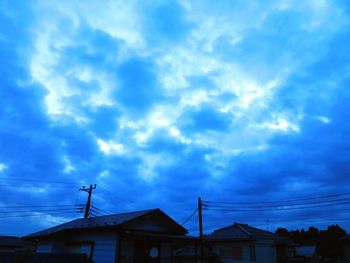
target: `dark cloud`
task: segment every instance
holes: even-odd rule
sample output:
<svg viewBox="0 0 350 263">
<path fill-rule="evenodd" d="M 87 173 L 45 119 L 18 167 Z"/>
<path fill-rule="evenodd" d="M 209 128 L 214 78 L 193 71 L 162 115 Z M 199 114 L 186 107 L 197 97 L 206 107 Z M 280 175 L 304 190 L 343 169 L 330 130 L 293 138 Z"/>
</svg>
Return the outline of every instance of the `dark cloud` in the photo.
<svg viewBox="0 0 350 263">
<path fill-rule="evenodd" d="M 179 121 L 181 129 L 192 134 L 193 130 L 198 132 L 207 130 L 218 131 L 218 130 L 223 131 L 227 130 L 230 124 L 232 116 L 228 114 L 220 112 L 210 107 L 201 107 L 203 108 L 189 110 L 182 116 Z"/>
<path fill-rule="evenodd" d="M 171 154 L 174 155 L 180 154 L 185 150 L 186 146 L 182 142 L 174 140 L 175 139 L 171 136 L 170 136 L 169 132 L 163 129 L 161 129 L 155 133 L 150 140 L 148 140 L 146 148 L 149 152 L 153 153 L 158 152 L 166 152 Z"/>
<path fill-rule="evenodd" d="M 192 27 L 195 26 L 187 20 L 184 8 L 180 4 L 175 1 L 167 1 L 166 3 L 164 2 L 159 5 L 155 5 L 153 4 L 149 6 L 143 7 L 143 12 L 146 13 L 146 19 L 143 24 L 143 32 L 146 38 L 150 45 L 167 43 L 173 45 L 184 39 L 190 32 Z"/>
<path fill-rule="evenodd" d="M 125 42 L 89 23 L 81 23 L 77 28 L 72 19 L 61 19 L 57 24 L 57 34 L 64 32 L 68 40 L 65 45 L 52 44 L 48 49 L 59 56 L 52 70 L 67 82 L 67 87 L 73 94 L 62 98 L 62 108 L 71 112 L 71 116 L 50 115 L 47 110 L 45 87 L 32 83 L 28 68 L 33 38 L 28 26 L 23 21 L 32 20 L 28 7 L 19 7 L 14 10 L 8 3 L 0 16 L 1 33 L 0 50 L 3 55 L 0 70 L 0 162 L 8 167 L 0 173 L 0 187 L 8 204 L 27 202 L 38 204 L 74 203 L 86 200 L 78 191 L 80 183 L 98 183 L 93 199 L 97 205 L 112 212 L 159 207 L 181 222 L 194 211 L 199 196 L 207 200 L 252 201 L 277 200 L 347 191 L 347 183 L 350 175 L 348 138 L 350 130 L 348 119 L 349 106 L 348 47 L 349 32 L 342 31 L 332 35 L 301 30 L 299 25 L 310 20 L 305 11 L 280 11 L 267 15 L 260 27 L 251 27 L 240 34 L 240 42 L 233 44 L 231 35 L 223 34 L 214 40 L 213 51 L 204 51 L 203 57 L 208 56 L 227 67 L 232 62 L 240 64 L 241 71 L 254 78 L 255 85 L 279 76 L 280 68 L 291 66 L 292 71 L 259 107 L 252 107 L 251 111 L 237 107 L 226 113 L 219 111 L 220 104 L 237 104 L 240 98 L 226 87 L 218 87 L 220 65 L 215 69 L 216 75 L 191 73 L 192 67 L 205 65 L 181 65 L 176 73 L 188 82 L 188 88 L 209 91 L 215 89 L 218 93 L 210 98 L 211 102 L 192 107 L 181 105 L 179 98 L 189 90 L 169 91 L 160 85 L 159 54 L 179 45 L 186 51 L 187 40 L 193 31 L 203 25 L 189 23 L 186 11 L 181 5 L 171 2 L 165 4 L 143 7 L 145 18 L 141 26 L 147 50 L 139 46 L 130 48 Z M 237 221 L 264 225 L 267 218 L 274 224 L 296 225 L 299 217 L 345 219 L 349 214 L 335 207 L 326 210 L 322 208 L 316 210 L 249 213 L 242 212 L 228 213 L 205 211 L 205 230 Z M 291 119 L 299 127 L 298 131 L 263 129 L 256 131 L 254 124 L 268 121 L 279 114 Z M 157 106 L 165 106 L 178 111 L 180 116 L 168 111 L 161 112 L 169 123 L 160 128 L 144 117 Z M 28 226 L 23 227 L 23 218 L 1 224 L 2 230 L 16 223 L 21 234 L 44 227 L 37 222 L 25 219 Z M 125 152 L 114 154 L 105 153 L 98 147 L 98 138 L 122 144 Z M 215 13 L 238 7 L 227 2 L 213 6 Z M 151 137 L 142 144 L 137 142 L 135 133 L 151 132 Z M 107 89 L 95 76 L 101 73 L 109 77 L 110 85 Z M 173 125 L 189 140 L 184 142 L 169 131 Z M 77 72 L 88 67 L 93 76 L 84 80 Z M 111 103 L 98 103 L 98 93 L 103 90 Z M 154 171 L 154 177 L 146 178 L 142 172 L 145 166 Z M 256 145 L 250 141 L 266 144 L 266 149 L 255 150 Z M 191 221 L 188 226 L 196 231 L 196 223 Z M 294 72 L 295 60 L 302 65 Z M 237 149 L 241 141 L 248 149 Z M 209 142 L 195 140 L 206 136 Z M 236 72 L 229 72 L 229 77 L 236 78 Z M 77 116 L 84 117 L 82 122 L 75 121 Z M 220 141 L 231 136 L 226 145 Z M 18 180 L 6 181 L 3 176 Z M 165 46 L 161 53 L 155 49 Z M 206 44 L 199 41 L 196 47 Z M 323 39 L 313 38 L 321 34 Z M 62 185 L 53 181 L 64 181 Z"/>
<path fill-rule="evenodd" d="M 117 101 L 121 103 L 126 108 L 132 111 L 141 113 L 148 110 L 152 106 L 154 102 L 158 101 L 161 97 L 160 89 L 154 70 L 155 70 L 155 66 L 152 61 L 147 60 L 140 58 L 132 58 L 119 66 L 117 74 L 120 81 L 121 86 L 119 87 L 115 96 Z"/>
<path fill-rule="evenodd" d="M 96 134 L 96 136 L 107 139 L 112 138 L 118 129 L 118 119 L 120 115 L 119 109 L 118 111 L 115 106 L 105 106 L 103 107 L 98 107 L 91 109 L 86 110 L 86 112 L 90 121 L 89 125 L 88 125 L 92 132 Z"/>
<path fill-rule="evenodd" d="M 74 68 L 78 66 L 88 65 L 98 71 L 104 70 L 111 71 L 115 70 L 114 64 L 120 48 L 124 44 L 122 40 L 114 38 L 110 35 L 100 30 L 92 28 L 85 24 L 83 24 L 78 29 L 71 32 L 70 34 L 72 39 L 77 40 L 60 49 L 60 61 L 57 65 L 57 70 L 61 71 L 70 68 Z M 66 27 L 73 27 L 72 24 Z M 67 23 L 72 23 L 68 19 Z"/>
</svg>

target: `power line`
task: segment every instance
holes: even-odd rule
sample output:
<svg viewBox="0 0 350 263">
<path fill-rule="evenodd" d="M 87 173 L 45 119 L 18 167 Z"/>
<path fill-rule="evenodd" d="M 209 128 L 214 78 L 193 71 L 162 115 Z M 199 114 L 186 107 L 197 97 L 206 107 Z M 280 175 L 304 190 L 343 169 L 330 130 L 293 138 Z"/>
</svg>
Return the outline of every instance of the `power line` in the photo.
<svg viewBox="0 0 350 263">
<path fill-rule="evenodd" d="M 180 225 L 182 226 L 186 223 L 197 213 L 198 209 L 197 207 L 194 212 Z"/>
<path fill-rule="evenodd" d="M 39 182 L 36 178 L 36 180 L 29 179 L 24 177 L 23 178 L 17 177 L 1 177 L 0 180 L 4 180 L 5 179 L 8 181 L 14 181 L 27 182 L 32 183 L 30 182 L 37 184 L 46 184 L 44 183 L 51 184 L 55 184 L 72 185 L 78 186 L 81 184 L 77 183 L 70 182 L 64 181 L 54 181 L 42 179 L 41 178 Z"/>
<path fill-rule="evenodd" d="M 99 188 L 108 193 L 109 193 L 109 199 L 111 196 L 113 200 L 114 199 L 117 200 L 119 205 L 118 208 L 119 208 L 124 212 L 128 212 L 128 210 L 126 206 L 125 207 L 125 203 L 130 203 L 130 201 L 126 201 L 126 200 L 120 197 L 115 195 L 115 193 L 109 190 L 102 186 L 99 186 Z"/>
<path fill-rule="evenodd" d="M 325 222 L 332 222 L 348 221 L 346 217 L 341 217 L 337 219 L 331 218 L 327 216 L 323 216 L 307 217 L 291 217 L 289 216 L 284 218 L 278 217 L 274 217 L 272 221 L 273 222 L 281 224 L 282 223 L 286 223 L 284 224 L 291 223 L 301 221 L 308 221 L 313 222 L 321 220 Z M 261 217 L 257 218 L 253 218 L 243 217 L 238 216 L 233 218 L 233 216 L 231 219 L 226 217 L 225 218 L 215 217 L 207 218 L 207 221 L 212 222 L 216 224 L 229 224 L 235 222 L 244 222 L 248 221 L 253 224 L 256 223 L 262 222 L 265 220 Z"/>
<path fill-rule="evenodd" d="M 89 218 L 91 216 L 96 217 L 100 215 L 98 213 L 97 215 L 94 211 L 90 210 L 89 213 Z"/>
<path fill-rule="evenodd" d="M 316 197 L 311 197 L 294 199 L 284 200 L 265 201 L 247 202 L 239 202 L 221 201 L 202 201 L 204 205 L 205 204 L 217 203 L 220 204 L 259 204 L 278 203 L 283 203 L 290 202 L 303 201 L 321 199 L 335 197 L 350 195 L 350 192 L 343 192 L 345 193 L 340 193 L 325 195 L 320 196 Z"/>
<path fill-rule="evenodd" d="M 291 210 L 306 209 L 324 207 L 328 207 L 341 205 L 345 205 L 350 204 L 350 202 L 342 202 L 340 203 L 328 204 L 311 206 L 297 207 L 276 208 L 270 209 L 234 209 L 216 208 L 211 208 L 210 210 L 220 211 L 235 212 L 250 212 L 269 211 L 278 211 Z"/>
<path fill-rule="evenodd" d="M 95 212 L 99 211 L 105 214 L 110 214 L 110 213 L 106 211 L 96 207 L 93 205 L 92 204 L 91 209 L 93 209 L 98 210 Z"/>
<path fill-rule="evenodd" d="M 17 211 L 0 211 L 0 214 L 13 214 L 31 212 L 36 212 L 34 213 L 41 212 L 50 212 L 67 211 L 77 211 L 81 212 L 82 210 L 83 209 L 71 208 L 61 208 L 56 209 L 51 209 L 37 210 Z"/>
<path fill-rule="evenodd" d="M 90 210 L 90 211 L 98 215 L 102 215 L 101 216 L 106 214 L 100 212 L 94 208 L 92 206 Z"/>
<path fill-rule="evenodd" d="M 68 205 L 22 205 L 6 206 L 0 206 L 0 209 L 7 208 L 7 209 L 18 208 L 18 209 L 25 208 L 37 208 L 54 207 L 69 207 L 73 206 L 78 207 L 83 206 L 83 204 L 74 205 L 70 204 L 71 205 L 66 204 Z"/>
<path fill-rule="evenodd" d="M 294 206 L 313 205 L 318 204 L 333 203 L 345 201 L 349 201 L 350 199 L 350 198 L 344 198 L 340 199 L 337 199 L 320 201 L 308 202 L 299 203 L 289 204 L 271 205 L 262 205 L 258 206 L 254 205 L 252 206 L 236 207 L 233 205 L 220 205 L 222 204 L 217 205 L 213 205 L 209 204 L 205 206 L 209 208 L 212 207 L 218 208 L 216 207 L 223 208 L 234 208 L 239 209 L 243 207 L 244 208 L 269 208 L 288 207 Z"/>
<path fill-rule="evenodd" d="M 13 218 L 17 218 L 17 217 L 21 218 L 28 217 L 33 217 L 47 215 L 47 216 L 56 215 L 73 215 L 73 214 L 75 215 L 78 213 L 76 212 L 61 212 L 57 213 L 51 212 L 52 213 L 42 214 L 44 213 L 30 214 L 13 215 L 6 215 L 4 216 L 0 215 L 0 219 Z"/>
</svg>

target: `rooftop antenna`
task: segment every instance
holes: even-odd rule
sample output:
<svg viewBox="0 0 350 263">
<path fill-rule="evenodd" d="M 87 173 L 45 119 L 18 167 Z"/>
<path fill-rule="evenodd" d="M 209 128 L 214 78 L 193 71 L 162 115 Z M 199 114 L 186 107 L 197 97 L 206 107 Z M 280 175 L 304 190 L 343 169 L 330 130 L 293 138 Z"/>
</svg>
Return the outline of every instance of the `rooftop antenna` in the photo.
<svg viewBox="0 0 350 263">
<path fill-rule="evenodd" d="M 269 219 L 266 219 L 266 231 L 269 231 Z"/>
</svg>

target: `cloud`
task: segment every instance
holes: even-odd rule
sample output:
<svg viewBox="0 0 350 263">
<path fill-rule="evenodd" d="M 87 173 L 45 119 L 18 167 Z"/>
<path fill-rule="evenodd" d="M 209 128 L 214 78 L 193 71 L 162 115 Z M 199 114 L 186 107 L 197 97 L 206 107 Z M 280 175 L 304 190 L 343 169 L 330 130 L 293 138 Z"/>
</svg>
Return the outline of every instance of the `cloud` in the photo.
<svg viewBox="0 0 350 263">
<path fill-rule="evenodd" d="M 34 178 L 38 181 L 49 181 L 39 185 L 29 182 L 18 188 L 7 182 L 4 191 L 10 204 L 20 203 L 24 196 L 38 204 L 45 200 L 53 204 L 65 202 L 73 203 L 80 198 L 69 194 L 81 184 L 97 183 L 96 202 L 109 211 L 140 209 L 159 206 L 180 221 L 193 211 L 198 196 L 211 200 L 267 200 L 288 199 L 292 197 L 344 191 L 349 174 L 347 133 L 350 127 L 347 123 L 349 72 L 348 38 L 349 11 L 345 3 L 326 1 L 305 1 L 297 5 L 291 1 L 255 3 L 244 1 L 196 1 L 180 1 L 146 3 L 109 1 L 102 5 L 97 1 L 73 2 L 38 1 L 21 6 L 3 4 L 0 18 L 0 47 L 4 54 L 0 81 L 0 174 L 15 178 Z M 273 214 L 280 222 L 296 214 Z M 220 220 L 208 212 L 208 218 L 213 218 L 208 227 L 214 227 Z M 238 214 L 235 219 L 253 220 L 251 215 Z M 41 227 L 35 221 L 31 221 L 27 231 Z M 54 180 L 67 182 L 64 187 L 55 185 Z M 58 222 L 61 218 L 49 218 L 52 223 Z M 271 217 L 267 212 L 260 218 Z M 325 214 L 321 211 L 317 211 L 319 217 Z"/>
<path fill-rule="evenodd" d="M 154 65 L 152 63 L 138 59 L 132 59 L 127 61 L 120 65 L 118 72 L 118 78 L 120 82 L 120 86 L 116 92 L 116 100 L 122 104 L 126 109 L 135 111 L 139 112 L 143 112 L 152 106 L 153 102 L 157 101 L 158 103 L 161 98 L 160 93 L 157 86 L 157 80 L 155 74 L 152 70 L 154 70 Z"/>
<path fill-rule="evenodd" d="M 2 163 L 0 163 L 0 172 L 2 172 L 6 170 L 8 168 L 7 165 L 6 165 Z"/>
</svg>

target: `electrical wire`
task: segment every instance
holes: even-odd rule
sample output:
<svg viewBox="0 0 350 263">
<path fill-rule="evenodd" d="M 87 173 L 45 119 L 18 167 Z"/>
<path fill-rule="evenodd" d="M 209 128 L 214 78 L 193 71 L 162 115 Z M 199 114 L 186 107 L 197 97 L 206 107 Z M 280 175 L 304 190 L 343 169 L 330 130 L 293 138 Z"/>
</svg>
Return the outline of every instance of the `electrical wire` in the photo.
<svg viewBox="0 0 350 263">
<path fill-rule="evenodd" d="M 25 208 L 38 208 L 55 207 L 69 207 L 73 206 L 78 207 L 83 206 L 83 204 L 73 205 L 69 204 L 71 205 L 66 204 L 68 205 L 22 205 L 6 206 L 0 206 L 0 209 L 6 208 L 9 209 L 16 208 L 20 209 Z"/>
<path fill-rule="evenodd" d="M 80 186 L 80 183 L 76 183 L 64 181 L 59 181 L 45 180 L 40 179 L 40 181 L 36 180 L 28 179 L 29 178 L 11 177 L 0 177 L 0 182 L 1 180 L 8 181 L 19 181 L 23 183 L 24 182 L 39 184 L 57 184 L 68 185 L 72 186 L 73 185 Z"/>
<path fill-rule="evenodd" d="M 316 197 L 311 197 L 294 199 L 284 200 L 265 201 L 247 202 L 240 202 L 220 201 L 202 201 L 203 204 L 209 204 L 213 203 L 222 204 L 258 204 L 277 203 L 284 203 L 289 202 L 304 201 L 320 199 L 335 197 L 350 195 L 350 192 L 343 192 L 345 193 L 340 193 L 325 195 L 320 196 Z"/>
<path fill-rule="evenodd" d="M 45 215 L 49 216 L 54 215 L 70 215 L 77 214 L 77 212 L 65 212 L 53 213 L 54 212 L 46 214 L 41 213 L 33 214 L 28 214 L 12 215 L 8 215 L 4 216 L 0 215 L 0 219 L 13 218 L 17 218 L 34 217 L 39 216 L 41 217 Z"/>
<path fill-rule="evenodd" d="M 94 213 L 94 212 L 90 210 L 89 213 L 89 217 L 90 215 L 94 217 L 100 216 L 99 215 Z"/>
<path fill-rule="evenodd" d="M 97 210 L 101 212 L 107 214 L 111 214 L 108 212 L 103 210 L 92 205 L 92 208 Z"/>
<path fill-rule="evenodd" d="M 350 201 L 350 198 L 344 198 L 340 199 L 337 199 L 320 201 L 308 202 L 298 203 L 290 204 L 270 205 L 263 205 L 255 206 L 257 205 L 249 206 L 244 206 L 244 208 L 270 208 L 287 207 L 298 206 L 313 205 L 320 204 L 333 203 L 345 201 Z M 213 207 L 226 208 L 230 208 L 234 209 L 234 208 L 238 209 L 242 208 L 234 205 L 220 205 L 222 204 L 217 205 L 213 204 L 213 205 L 210 204 L 205 206 L 207 208 Z"/>
<path fill-rule="evenodd" d="M 197 213 L 198 209 L 199 208 L 195 209 L 195 210 L 184 222 L 180 225 L 183 226 L 185 224 Z"/>
<path fill-rule="evenodd" d="M 126 200 L 120 197 L 115 195 L 115 193 L 109 190 L 102 186 L 100 186 L 98 187 L 109 194 L 109 198 L 111 198 L 117 200 L 119 204 L 118 208 L 120 208 L 123 212 L 127 212 L 130 210 L 124 205 L 127 203 L 131 203 L 129 199 L 127 202 Z M 109 212 L 108 214 L 110 214 Z"/>
<path fill-rule="evenodd" d="M 205 201 L 202 204 L 203 210 L 207 210 L 204 215 L 205 217 L 209 216 L 206 222 L 210 225 L 215 225 L 232 224 L 233 220 L 226 220 L 222 221 L 222 219 L 227 219 L 227 216 L 220 216 L 220 212 L 227 214 L 238 213 L 235 217 L 234 221 L 249 221 L 253 225 L 257 225 L 256 217 L 248 217 L 248 215 L 244 216 L 244 213 L 255 212 L 264 212 L 263 216 L 269 217 L 270 212 L 273 215 L 275 223 L 268 223 L 271 225 L 284 225 L 288 222 L 292 223 L 301 222 L 305 222 L 305 224 L 323 224 L 330 223 L 334 224 L 340 222 L 346 222 L 346 215 L 343 216 L 337 220 L 329 218 L 329 212 L 327 215 L 317 214 L 313 214 L 308 217 L 292 216 L 291 212 L 287 213 L 288 210 L 300 211 L 303 210 L 314 210 L 318 208 L 329 207 L 329 211 L 339 211 L 340 208 L 342 212 L 350 205 L 350 198 L 345 196 L 350 195 L 350 193 L 339 193 L 333 194 L 315 197 L 292 199 L 287 200 L 271 201 L 249 202 L 227 202 Z M 217 214 L 213 217 L 211 212 L 215 213 Z M 281 212 L 286 211 L 286 214 Z M 262 223 L 261 225 L 267 225 Z M 342 196 L 345 198 L 340 198 Z"/>
<path fill-rule="evenodd" d="M 100 213 L 92 208 L 90 208 L 90 212 L 91 212 L 97 215 L 102 216 L 104 215 Z"/>
<path fill-rule="evenodd" d="M 66 208 L 62 209 L 57 209 L 41 210 L 37 210 L 17 211 L 0 211 L 0 215 L 13 214 L 23 213 L 34 212 L 32 213 L 50 212 L 67 211 L 81 211 L 81 209 L 69 208 Z"/>
<path fill-rule="evenodd" d="M 235 209 L 215 208 L 215 207 L 208 210 L 226 211 L 229 212 L 250 212 L 269 211 L 278 211 L 291 210 L 308 209 L 312 208 L 329 207 L 341 205 L 346 205 L 350 204 L 350 202 L 342 202 L 340 203 L 328 204 L 311 206 L 297 207 L 276 208 L 270 209 Z"/>
</svg>

